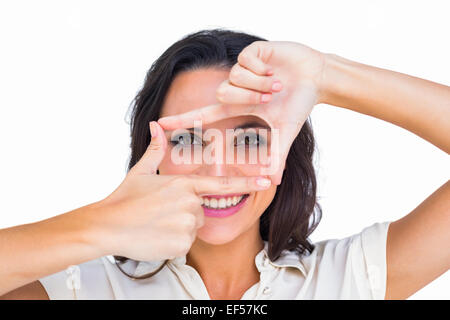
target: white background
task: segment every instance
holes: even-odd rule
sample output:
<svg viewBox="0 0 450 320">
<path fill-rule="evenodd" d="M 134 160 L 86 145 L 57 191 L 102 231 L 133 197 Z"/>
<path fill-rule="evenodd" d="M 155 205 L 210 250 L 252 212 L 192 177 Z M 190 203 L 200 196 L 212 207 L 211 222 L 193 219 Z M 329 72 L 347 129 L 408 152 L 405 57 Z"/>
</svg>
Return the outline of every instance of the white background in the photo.
<svg viewBox="0 0 450 320">
<path fill-rule="evenodd" d="M 208 28 L 222 27 L 251 33 L 270 40 L 298 41 L 323 52 L 331 52 L 356 61 L 413 75 L 449 85 L 450 81 L 449 2 L 443 1 L 227 1 L 1 1 L 0 6 L 0 103 L 1 175 L 0 228 L 41 220 L 101 199 L 114 190 L 124 177 L 129 153 L 129 129 L 125 119 L 128 106 L 143 83 L 144 77 L 151 64 L 170 45 L 188 33 Z M 349 236 L 376 222 L 396 220 L 407 214 L 449 178 L 448 155 L 412 133 L 383 121 L 343 109 L 319 104 L 311 115 L 319 150 L 316 159 L 318 165 L 320 202 L 323 208 L 323 220 L 312 237 L 312 241 Z M 450 276 L 448 272 L 414 295 L 410 299 L 449 299 Z"/>
</svg>

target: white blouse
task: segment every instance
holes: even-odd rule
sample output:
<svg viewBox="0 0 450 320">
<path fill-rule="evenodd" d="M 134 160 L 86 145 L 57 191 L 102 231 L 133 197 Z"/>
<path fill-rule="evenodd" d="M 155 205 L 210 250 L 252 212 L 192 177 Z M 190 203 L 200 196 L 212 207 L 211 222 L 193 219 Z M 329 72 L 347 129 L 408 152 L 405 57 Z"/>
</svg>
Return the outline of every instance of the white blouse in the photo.
<svg viewBox="0 0 450 320">
<path fill-rule="evenodd" d="M 386 287 L 386 246 L 387 232 L 390 222 L 374 224 L 355 235 L 341 239 L 332 239 L 315 243 L 315 249 L 310 253 L 301 256 L 297 253 L 285 250 L 275 262 L 268 259 L 268 243 L 255 257 L 255 263 L 260 275 L 260 281 L 248 289 L 241 298 L 242 300 L 265 299 L 384 299 Z M 105 256 L 67 269 L 40 279 L 51 300 L 66 299 L 148 299 L 152 300 L 165 299 L 210 299 L 208 292 L 198 272 L 192 267 L 186 264 L 186 256 L 176 258 L 171 260 L 155 275 L 148 279 L 134 280 L 124 275 L 114 264 L 111 256 Z M 163 261 L 146 261 L 144 262 L 129 262 L 122 266 L 124 270 L 136 276 L 142 275 L 157 269 Z"/>
</svg>

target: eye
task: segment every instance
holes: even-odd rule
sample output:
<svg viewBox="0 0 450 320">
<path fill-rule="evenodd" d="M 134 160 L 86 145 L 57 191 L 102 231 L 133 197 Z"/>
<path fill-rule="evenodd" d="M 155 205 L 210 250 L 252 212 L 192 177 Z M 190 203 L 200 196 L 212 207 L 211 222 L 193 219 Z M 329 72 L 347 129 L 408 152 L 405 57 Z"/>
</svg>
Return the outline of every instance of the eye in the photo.
<svg viewBox="0 0 450 320">
<path fill-rule="evenodd" d="M 186 147 L 194 145 L 203 145 L 202 141 L 199 137 L 192 133 L 181 133 L 183 134 L 176 135 L 170 142 L 174 145 L 179 145 L 182 147 Z"/>
<path fill-rule="evenodd" d="M 265 145 L 266 141 L 259 134 L 252 132 L 246 132 L 246 133 L 238 135 L 235 139 L 235 146 L 244 145 L 246 145 L 250 147 L 255 147 L 261 145 Z"/>
</svg>

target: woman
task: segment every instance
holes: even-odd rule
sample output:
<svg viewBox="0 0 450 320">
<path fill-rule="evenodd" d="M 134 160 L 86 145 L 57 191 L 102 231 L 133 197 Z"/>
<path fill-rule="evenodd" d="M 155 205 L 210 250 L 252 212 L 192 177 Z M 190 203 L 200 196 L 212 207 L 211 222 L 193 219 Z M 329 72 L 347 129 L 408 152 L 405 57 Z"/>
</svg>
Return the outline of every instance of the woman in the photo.
<svg viewBox="0 0 450 320">
<path fill-rule="evenodd" d="M 449 269 L 450 255 L 446 244 L 450 242 L 450 186 L 447 182 L 408 215 L 398 221 L 377 223 L 348 238 L 310 244 L 308 237 L 319 222 L 321 210 L 316 200 L 316 181 L 312 164 L 314 141 L 308 117 L 315 104 L 324 103 L 354 110 L 398 125 L 420 136 L 448 153 L 450 149 L 450 89 L 446 86 L 401 74 L 356 63 L 334 55 L 322 53 L 294 42 L 269 42 L 251 35 L 224 30 L 206 30 L 189 35 L 173 45 L 152 65 L 142 89 L 136 98 L 132 115 L 132 152 L 127 176 L 119 187 L 103 200 L 40 222 L 0 230 L 0 255 L 8 258 L 0 272 L 0 294 L 5 299 L 364 299 L 405 299 Z M 236 162 L 188 163 L 174 164 L 174 150 L 191 150 L 207 144 L 192 125 L 201 119 L 202 129 L 224 134 L 230 129 L 241 129 L 231 140 L 222 141 L 223 148 L 245 147 L 246 156 L 255 148 L 271 145 L 273 137 L 266 140 L 259 131 L 268 130 L 279 133 L 278 149 L 270 149 L 269 162 L 275 169 L 269 174 L 261 174 L 268 163 L 240 164 Z M 215 139 L 209 144 L 218 144 L 220 139 Z"/>
</svg>

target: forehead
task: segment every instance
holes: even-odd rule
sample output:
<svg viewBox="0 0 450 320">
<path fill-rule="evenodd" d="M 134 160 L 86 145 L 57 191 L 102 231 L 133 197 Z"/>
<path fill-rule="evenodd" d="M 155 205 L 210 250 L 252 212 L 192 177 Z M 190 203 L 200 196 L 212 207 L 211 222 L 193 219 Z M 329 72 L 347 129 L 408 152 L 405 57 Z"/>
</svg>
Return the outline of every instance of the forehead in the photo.
<svg viewBox="0 0 450 320">
<path fill-rule="evenodd" d="M 216 90 L 221 83 L 229 77 L 229 69 L 205 68 L 195 70 L 182 72 L 175 77 L 166 95 L 161 112 L 161 117 L 179 114 L 203 107 L 209 105 L 217 103 L 216 94 Z"/>
<path fill-rule="evenodd" d="M 216 96 L 216 91 L 219 85 L 228 78 L 230 69 L 208 68 L 204 68 L 196 70 L 182 72 L 175 77 L 166 95 L 161 112 L 161 117 L 169 116 L 183 113 L 206 106 L 218 103 Z M 253 124 L 250 126 L 268 128 L 267 123 L 259 117 L 248 115 L 225 119 L 202 127 L 205 129 L 212 127 L 219 128 L 233 128 L 241 125 L 248 126 L 247 124 Z"/>
</svg>

